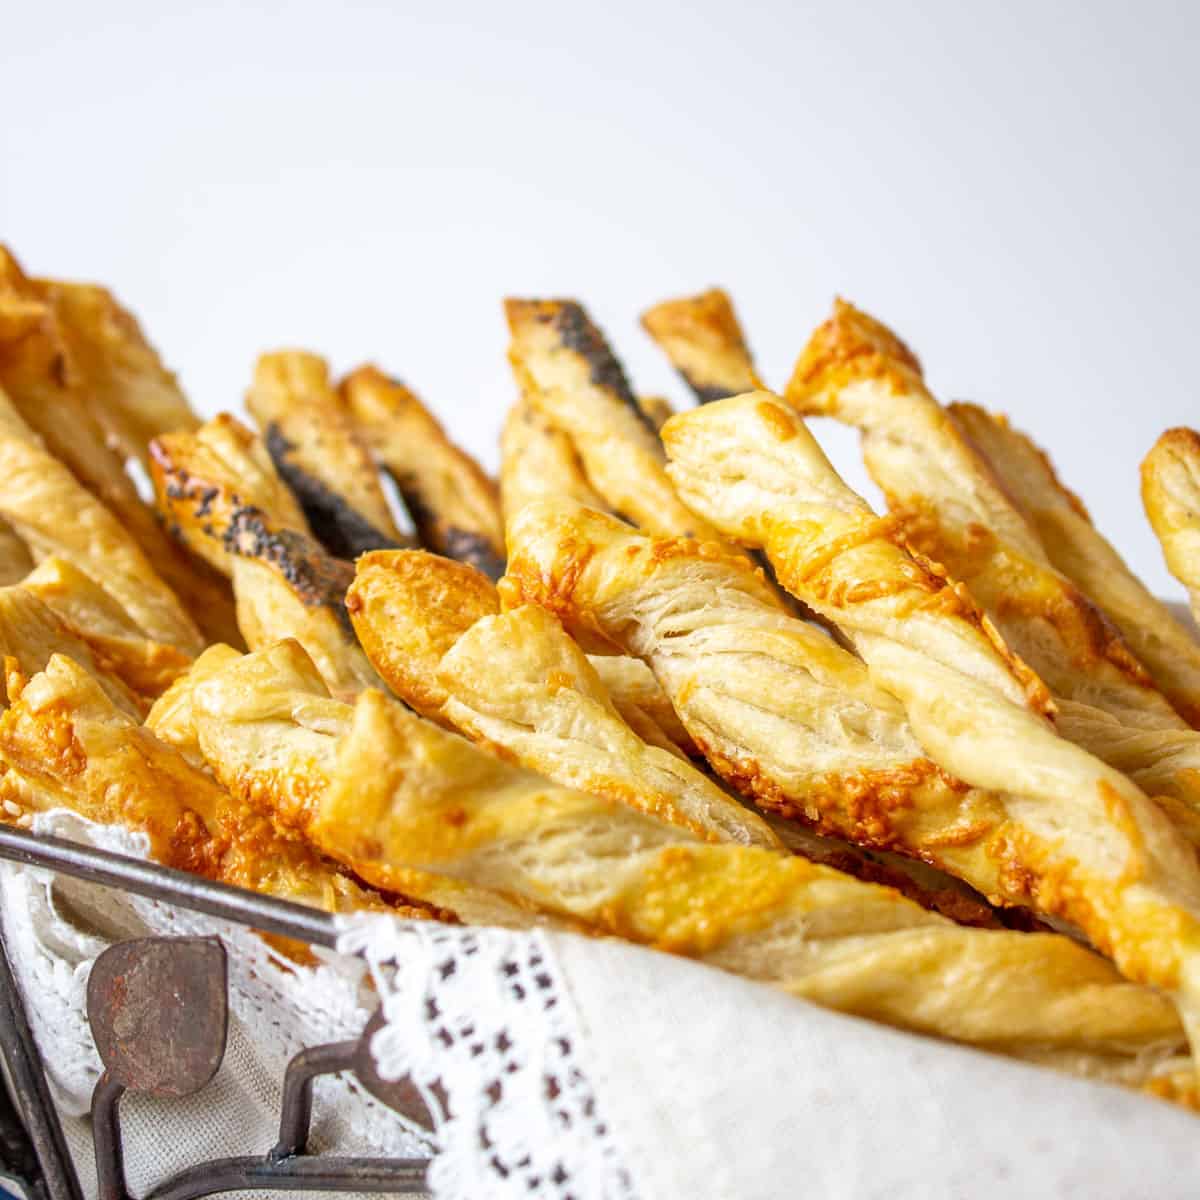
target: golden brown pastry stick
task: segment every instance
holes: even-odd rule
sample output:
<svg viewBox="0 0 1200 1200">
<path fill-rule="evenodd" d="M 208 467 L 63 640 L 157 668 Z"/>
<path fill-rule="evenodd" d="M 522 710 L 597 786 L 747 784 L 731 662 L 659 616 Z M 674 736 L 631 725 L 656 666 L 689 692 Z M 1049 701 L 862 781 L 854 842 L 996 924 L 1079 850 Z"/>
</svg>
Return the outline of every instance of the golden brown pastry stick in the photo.
<svg viewBox="0 0 1200 1200">
<path fill-rule="evenodd" d="M 149 701 L 137 694 L 113 671 L 98 661 L 87 642 L 65 623 L 55 611 L 33 592 L 19 585 L 0 588 L 0 658 L 8 659 L 11 666 L 26 679 L 43 670 L 55 653 L 70 658 L 92 676 L 111 702 L 130 717 L 140 720 L 149 707 Z"/>
<path fill-rule="evenodd" d="M 293 636 L 305 646 L 335 694 L 348 696 L 380 682 L 358 644 L 345 611 L 345 592 L 353 578 L 353 565 L 328 554 L 308 533 L 300 509 L 273 469 L 259 439 L 229 415 L 220 416 L 193 433 L 171 434 L 152 443 L 154 483 L 158 502 L 169 528 L 195 553 L 232 576 L 239 624 L 247 645 L 255 647 Z"/>
<path fill-rule="evenodd" d="M 155 571 L 136 542 L 109 509 L 77 481 L 70 471 L 48 452 L 0 390 L 0 514 L 28 547 L 36 560 L 56 554 L 77 566 L 117 598 L 147 635 L 189 654 L 201 649 L 201 636 L 177 597 Z"/>
<path fill-rule="evenodd" d="M 680 493 L 738 541 L 765 549 L 781 582 L 852 640 L 876 682 L 901 700 L 922 746 L 939 765 L 975 787 L 993 789 L 1003 811 L 1005 832 L 995 860 L 1010 886 L 1040 910 L 1075 924 L 1130 977 L 1170 991 L 1194 1036 L 1200 1035 L 1200 870 L 1194 850 L 1158 808 L 1126 777 L 1057 734 L 1036 705 L 1035 682 L 988 632 L 969 596 L 905 550 L 894 530 L 842 482 L 801 420 L 767 393 L 753 393 L 675 417 L 663 430 Z"/>
<path fill-rule="evenodd" d="M 363 569 L 348 589 L 346 607 L 362 647 L 380 675 L 410 705 L 425 716 L 451 724 L 439 715 L 449 696 L 432 669 L 475 621 L 500 611 L 495 585 L 481 572 L 464 563 L 421 551 L 373 554 L 363 559 Z M 403 643 L 391 638 L 392 625 L 404 629 Z"/>
<path fill-rule="evenodd" d="M 841 300 L 832 317 L 816 331 L 800 357 L 787 390 L 787 401 L 800 412 L 833 416 L 862 430 L 863 455 L 908 543 L 937 562 L 968 587 L 1012 647 L 1040 674 L 1055 695 L 1103 709 L 1130 725 L 1168 729 L 1186 726 L 1114 627 L 1080 590 L 1053 567 L 1039 540 L 988 467 L 926 387 L 917 360 L 893 332 Z"/>
<path fill-rule="evenodd" d="M 61 322 L 36 283 L 25 276 L 13 257 L 0 246 L 0 384 L 26 424 L 94 497 L 110 510 L 142 552 L 148 564 L 187 609 L 186 624 L 173 635 L 163 627 L 146 627 L 147 632 L 193 654 L 203 645 L 197 625 L 208 638 L 237 639 L 232 597 L 226 584 L 189 557 L 163 533 L 152 510 L 141 499 L 119 456 L 106 445 L 105 434 L 91 407 L 86 378 L 76 364 Z"/>
<path fill-rule="evenodd" d="M 191 664 L 192 659 L 174 647 L 148 638 L 124 608 L 89 576 L 66 560 L 52 556 L 43 561 L 21 581 L 19 587 L 37 597 L 53 611 L 73 635 L 87 644 L 99 665 L 119 679 L 148 707 Z"/>
<path fill-rule="evenodd" d="M 672 751 L 647 743 L 623 720 L 588 659 L 550 614 L 532 605 L 501 615 L 496 610 L 473 621 L 463 613 L 478 611 L 477 596 L 485 579 L 465 580 L 466 567 L 416 550 L 374 553 L 361 559 L 346 602 L 356 630 L 375 667 L 396 692 L 423 714 L 566 786 L 615 799 L 709 840 L 778 847 L 778 840 L 765 824 Z"/>
<path fill-rule="evenodd" d="M 947 665 L 988 661 L 989 627 L 967 594 L 921 564 L 908 562 L 893 524 L 878 520 L 836 477 L 808 433 L 766 392 L 723 401 L 718 407 L 669 426 L 665 432 L 681 487 L 701 505 L 717 505 L 720 523 L 741 530 L 744 540 L 764 543 L 773 562 L 786 559 L 790 545 L 778 531 L 770 543 L 771 514 L 795 512 L 797 531 L 787 531 L 796 544 L 819 527 L 828 543 L 824 550 L 806 550 L 816 564 L 846 554 L 836 587 L 869 600 L 888 596 L 887 571 L 905 580 L 914 594 L 929 593 L 905 618 L 905 635 Z M 1114 767 L 1130 775 L 1147 794 L 1154 796 L 1191 843 L 1200 848 L 1200 734 L 1189 728 L 1147 729 L 1124 723 L 1095 706 L 1061 700 L 1058 730 Z M 944 626 L 968 634 L 957 645 L 936 632 Z M 1038 708 L 1048 712 L 1043 695 L 1030 693 Z"/>
<path fill-rule="evenodd" d="M 290 798 L 318 844 L 363 867 L 457 880 L 603 932 L 693 957 L 845 1011 L 1043 1061 L 1062 1062 L 1085 1074 L 1140 1083 L 1151 1064 L 1181 1048 L 1180 1026 L 1161 996 L 1120 981 L 1106 962 L 1062 936 L 962 928 L 925 911 L 895 892 L 773 850 L 689 841 L 684 833 L 620 804 L 557 786 L 481 751 L 370 690 L 351 707 L 332 701 L 293 643 L 248 655 L 197 688 L 195 708 L 201 743 L 211 767 L 243 796 L 275 795 L 294 778 L 309 781 Z"/>
<path fill-rule="evenodd" d="M 501 492 L 506 523 L 533 499 L 562 497 L 605 512 L 606 506 L 591 488 L 570 439 L 550 423 L 524 396 L 511 409 L 501 436 Z M 619 654 L 593 654 L 590 659 L 623 719 L 645 740 L 655 745 L 664 745 L 664 738 L 688 758 L 700 755 L 650 671 L 640 661 Z"/>
<path fill-rule="evenodd" d="M 494 579 L 503 573 L 504 539 L 497 486 L 467 453 L 449 440 L 441 424 L 409 388 L 369 364 L 354 371 L 341 382 L 339 392 L 367 444 L 393 480 L 412 517 L 421 544 L 437 553 L 467 562 Z"/>
<path fill-rule="evenodd" d="M 1027 897 L 1013 894 L 999 867 L 1005 824 L 1000 800 L 983 789 L 971 789 L 939 768 L 925 754 L 898 701 L 872 681 L 863 662 L 818 629 L 776 607 L 764 579 L 739 555 L 686 539 L 649 539 L 610 517 L 560 501 L 527 505 L 510 528 L 511 562 L 502 591 L 507 603 L 536 602 L 556 613 L 570 631 L 593 628 L 649 664 L 688 731 L 716 771 L 735 789 L 770 811 L 814 824 L 822 833 L 870 847 L 916 855 L 968 881 L 995 904 L 1027 904 Z"/>
<path fill-rule="evenodd" d="M 713 288 L 697 295 L 661 302 L 642 314 L 642 325 L 664 352 L 702 404 L 736 394 L 761 389 L 764 385 L 756 370 L 730 298 L 723 289 Z"/>
<path fill-rule="evenodd" d="M 1178 713 L 1194 727 L 1200 725 L 1200 647 L 1191 631 L 1180 624 L 1167 606 L 1142 585 L 1117 552 L 1092 523 L 1080 499 L 1062 485 L 1047 455 L 1005 419 L 968 403 L 947 406 L 954 421 L 986 461 L 1036 533 L 1052 564 L 1083 591 L 1116 625 L 1124 639 Z"/>
<path fill-rule="evenodd" d="M 196 428 L 200 423 L 174 377 L 146 339 L 135 317 L 104 287 L 37 278 L 34 282 L 56 315 L 88 405 L 111 444 L 115 444 L 126 458 L 136 458 L 149 469 L 148 442 L 163 433 Z"/>
<path fill-rule="evenodd" d="M 639 407 L 622 368 L 604 338 L 577 301 L 509 299 L 504 304 L 511 334 L 510 360 L 523 393 L 552 425 L 568 435 L 583 463 L 590 484 L 613 509 L 650 533 L 715 537 L 715 533 L 682 504 L 665 474 L 661 445 Z"/>
<path fill-rule="evenodd" d="M 863 429 L 864 452 L 873 475 L 886 492 L 905 542 L 944 564 L 951 575 L 967 585 L 1012 647 L 1041 674 L 1057 698 L 1105 711 L 1130 728 L 1170 733 L 1189 728 L 1104 614 L 1050 563 L 1042 544 L 971 443 L 924 386 L 915 358 L 887 329 L 847 305 L 839 304 L 832 319 L 819 329 L 802 356 L 789 387 L 789 399 L 801 407 L 835 414 Z M 1144 763 L 1121 756 L 1120 764 L 1144 789 L 1163 785 L 1162 756 L 1141 740 L 1126 743 L 1147 750 Z M 1166 777 L 1170 799 L 1200 814 L 1200 776 L 1185 769 Z M 1091 753 L 1108 762 L 1113 742 L 1104 735 L 1081 744 Z M 1102 734 L 1104 723 L 1086 719 L 1071 724 L 1075 737 Z"/>
<path fill-rule="evenodd" d="M 116 707 L 84 669 L 70 658 L 54 654 L 43 671 L 25 681 L 9 660 L 9 707 L 0 717 L 0 798 L 11 821 L 13 805 L 23 814 L 63 805 L 100 824 L 118 824 L 149 837 L 151 855 L 163 864 L 229 883 L 336 912 L 391 907 L 302 842 L 279 834 L 270 824 Z M 400 914 L 410 917 L 428 916 L 424 910 L 405 907 Z"/>
<path fill-rule="evenodd" d="M 256 365 L 253 383 L 245 404 L 259 426 L 266 447 L 278 471 L 301 505 L 312 532 L 332 555 L 350 560 L 367 551 L 410 544 L 395 525 L 372 456 L 330 383 L 327 362 L 316 355 L 295 350 L 262 355 Z"/>
<path fill-rule="evenodd" d="M 1180 427 L 1165 431 L 1141 464 L 1141 488 L 1144 508 L 1162 548 L 1168 569 L 1187 588 L 1193 613 L 1200 622 L 1200 434 L 1189 428 Z"/>
<path fill-rule="evenodd" d="M 523 395 L 511 407 L 501 434 L 500 491 L 505 522 L 510 521 L 529 501 L 543 497 L 564 496 L 590 507 L 605 511 L 606 505 L 589 483 L 580 460 L 568 436 L 552 424 L 538 408 Z"/>
<path fill-rule="evenodd" d="M 206 764 L 201 750 L 193 712 L 193 704 L 196 687 L 242 657 L 242 653 L 227 645 L 217 643 L 207 648 L 192 664 L 188 670 L 179 675 L 155 702 L 145 719 L 145 725 L 161 740 L 171 745 L 193 766 L 206 769 Z"/>
<path fill-rule="evenodd" d="M 331 697 L 313 662 L 297 642 L 286 640 L 247 655 L 207 654 L 198 661 L 195 676 L 185 676 L 153 715 L 158 731 L 190 755 L 197 752 L 219 781 L 256 813 L 267 815 L 280 830 L 301 835 L 369 883 L 384 890 L 419 898 L 469 923 L 524 929 L 541 926 L 577 929 L 577 923 L 547 915 L 532 904 L 494 890 L 444 876 L 347 856 L 345 839 L 314 831 L 314 814 L 336 771 L 338 742 L 353 717 L 353 706 Z"/>
</svg>

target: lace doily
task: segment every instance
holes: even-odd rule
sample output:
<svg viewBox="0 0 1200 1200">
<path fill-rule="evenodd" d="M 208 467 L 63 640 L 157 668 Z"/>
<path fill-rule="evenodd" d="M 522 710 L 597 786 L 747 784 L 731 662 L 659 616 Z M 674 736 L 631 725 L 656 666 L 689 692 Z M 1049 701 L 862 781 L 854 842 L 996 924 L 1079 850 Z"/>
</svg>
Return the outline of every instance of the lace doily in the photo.
<svg viewBox="0 0 1200 1200">
<path fill-rule="evenodd" d="M 34 869 L 5 864 L 0 872 L 0 912 L 13 965 L 85 1188 L 94 1183 L 85 1115 L 101 1068 L 86 1021 L 86 984 L 94 960 L 112 941 L 151 934 L 186 936 L 220 934 L 229 951 L 230 1040 L 225 1064 L 210 1088 L 186 1101 L 164 1102 L 126 1098 L 127 1171 L 132 1189 L 139 1194 L 170 1173 L 207 1156 L 264 1152 L 273 1142 L 280 1087 L 287 1061 L 301 1048 L 358 1036 L 380 999 L 387 1022 L 372 1045 L 383 1078 L 412 1077 L 436 1120 L 434 1137 L 374 1100 L 349 1076 L 324 1077 L 317 1082 L 312 1149 L 409 1157 L 438 1153 L 430 1173 L 430 1190 L 441 1200 L 540 1195 L 555 1200 L 632 1200 L 634 1192 L 585 1071 L 573 1007 L 550 948 L 541 935 L 404 922 L 382 915 L 342 918 L 338 955 L 316 950 L 317 964 L 299 967 L 242 927 Z M 65 811 L 38 816 L 34 829 L 131 855 L 145 856 L 146 839 L 119 829 L 99 827 Z"/>
</svg>

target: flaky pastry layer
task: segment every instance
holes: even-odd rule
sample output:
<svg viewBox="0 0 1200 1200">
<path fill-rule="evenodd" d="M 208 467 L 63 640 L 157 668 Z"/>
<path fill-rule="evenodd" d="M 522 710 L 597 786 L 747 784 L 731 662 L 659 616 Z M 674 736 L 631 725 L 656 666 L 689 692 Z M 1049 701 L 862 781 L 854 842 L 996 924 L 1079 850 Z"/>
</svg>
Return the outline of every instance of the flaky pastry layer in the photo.
<svg viewBox="0 0 1200 1200">
<path fill-rule="evenodd" d="M 708 839 L 778 847 L 778 840 L 768 827 L 673 751 L 644 741 L 622 718 L 591 663 L 553 616 L 535 605 L 502 614 L 493 595 L 493 611 L 471 620 L 484 579 L 464 580 L 465 566 L 417 551 L 372 554 L 361 560 L 347 601 L 355 626 L 376 667 L 396 693 L 426 715 L 466 734 L 475 742 L 567 786 L 617 800 Z M 426 603 L 436 593 L 437 604 Z"/>
</svg>

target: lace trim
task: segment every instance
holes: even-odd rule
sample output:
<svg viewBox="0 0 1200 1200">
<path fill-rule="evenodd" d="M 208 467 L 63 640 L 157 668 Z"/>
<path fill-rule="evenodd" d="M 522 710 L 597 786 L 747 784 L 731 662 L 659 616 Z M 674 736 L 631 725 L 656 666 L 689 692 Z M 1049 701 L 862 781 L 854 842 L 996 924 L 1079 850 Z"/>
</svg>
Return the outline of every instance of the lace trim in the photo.
<svg viewBox="0 0 1200 1200">
<path fill-rule="evenodd" d="M 386 1023 L 371 1044 L 378 1070 L 386 1080 L 410 1076 L 435 1115 L 440 1152 L 430 1172 L 430 1187 L 440 1200 L 539 1196 L 562 1200 L 634 1200 L 635 1192 L 582 1060 L 582 1041 L 573 1005 L 544 934 L 406 924 L 381 914 L 343 918 L 338 951 L 365 959 L 381 998 Z"/>
</svg>

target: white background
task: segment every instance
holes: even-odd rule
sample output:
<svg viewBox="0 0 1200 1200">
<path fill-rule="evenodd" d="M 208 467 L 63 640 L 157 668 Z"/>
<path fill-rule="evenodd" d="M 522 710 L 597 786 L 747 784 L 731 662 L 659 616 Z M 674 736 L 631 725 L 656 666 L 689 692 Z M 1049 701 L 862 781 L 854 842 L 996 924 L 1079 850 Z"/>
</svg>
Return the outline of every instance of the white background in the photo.
<svg viewBox="0 0 1200 1200">
<path fill-rule="evenodd" d="M 1156 588 L 1176 595 L 1139 508 L 1136 464 L 1167 425 L 1198 422 L 1195 364 L 1200 302 L 1199 3 L 1143 3 L 619 3 L 206 6 L 184 16 L 165 3 L 91 3 L 7 5 L 0 33 L 0 232 L 32 272 L 106 281 L 135 309 L 203 412 L 237 404 L 258 351 L 290 343 L 322 350 L 340 369 L 371 357 L 420 389 L 470 448 L 494 463 L 496 431 L 512 392 L 498 300 L 506 293 L 578 295 L 610 332 L 641 390 L 684 394 L 634 320 L 648 302 L 720 281 L 734 293 L 767 380 L 780 387 L 804 338 L 840 292 L 891 323 L 919 352 L 936 391 L 1006 410 L 1044 442 L 1111 538 Z M 850 435 L 830 443 L 853 481 L 862 481 Z"/>
</svg>

